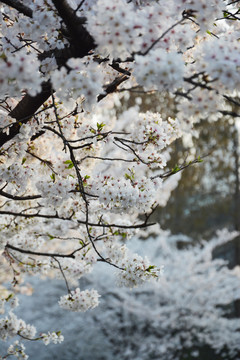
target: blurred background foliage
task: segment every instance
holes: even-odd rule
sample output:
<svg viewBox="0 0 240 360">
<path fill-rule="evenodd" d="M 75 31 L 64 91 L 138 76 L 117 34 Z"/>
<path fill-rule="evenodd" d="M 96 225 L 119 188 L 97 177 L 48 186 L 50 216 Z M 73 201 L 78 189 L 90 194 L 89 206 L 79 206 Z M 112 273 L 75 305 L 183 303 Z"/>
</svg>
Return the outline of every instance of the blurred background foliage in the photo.
<svg viewBox="0 0 240 360">
<path fill-rule="evenodd" d="M 240 230 L 239 205 L 240 200 L 239 189 L 239 118 L 226 115 L 220 115 L 219 119 L 213 122 L 203 119 L 195 125 L 194 135 L 188 134 L 173 143 L 172 148 L 171 158 L 168 164 L 169 169 L 194 160 L 199 156 L 204 160 L 200 163 L 195 164 L 182 171 L 178 187 L 173 191 L 166 207 L 160 208 L 154 213 L 152 220 L 159 222 L 163 229 L 170 229 L 173 234 L 181 233 L 192 237 L 197 240 L 211 238 L 217 229 L 226 227 L 230 230 Z M 125 98 L 124 107 L 128 108 L 137 104 L 142 112 L 151 111 L 157 111 L 161 113 L 163 119 L 170 117 L 176 118 L 176 101 L 165 92 L 160 95 L 156 93 L 148 94 L 136 89 L 130 95 Z"/>
</svg>

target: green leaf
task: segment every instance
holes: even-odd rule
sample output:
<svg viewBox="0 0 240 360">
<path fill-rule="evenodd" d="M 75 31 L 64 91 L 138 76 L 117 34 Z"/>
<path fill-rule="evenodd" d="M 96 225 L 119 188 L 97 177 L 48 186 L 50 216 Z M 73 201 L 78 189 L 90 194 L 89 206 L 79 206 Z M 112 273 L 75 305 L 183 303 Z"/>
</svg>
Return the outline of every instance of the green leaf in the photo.
<svg viewBox="0 0 240 360">
<path fill-rule="evenodd" d="M 22 160 L 22 166 L 26 161 L 27 159 L 24 157 Z"/>
<path fill-rule="evenodd" d="M 54 183 L 56 178 L 55 176 L 55 173 L 52 173 L 52 175 L 50 175 L 50 177 L 53 181 Z"/>
<path fill-rule="evenodd" d="M 155 269 L 157 267 L 153 265 L 150 265 L 146 270 L 146 271 L 151 272 L 151 270 Z"/>
<path fill-rule="evenodd" d="M 0 59 L 7 60 L 7 56 L 3 53 L 1 53 L 0 58 Z"/>
<path fill-rule="evenodd" d="M 125 174 L 125 178 L 130 180 L 133 181 L 135 177 L 135 173 L 134 170 L 129 168 L 128 171 L 129 169 L 130 174 L 126 173 Z"/>
<path fill-rule="evenodd" d="M 101 131 L 105 125 L 104 123 L 97 123 L 97 127 L 98 131 Z"/>
<path fill-rule="evenodd" d="M 173 168 L 172 167 L 172 172 L 173 174 L 178 172 L 179 170 L 180 172 L 180 169 L 178 165 L 174 165 L 176 166 Z"/>
<path fill-rule="evenodd" d="M 13 299 L 14 294 L 12 293 L 4 300 L 9 301 L 12 297 Z"/>
<path fill-rule="evenodd" d="M 74 167 L 74 165 L 72 161 L 71 160 L 67 160 L 63 163 L 69 166 L 66 168 L 70 169 Z"/>
</svg>

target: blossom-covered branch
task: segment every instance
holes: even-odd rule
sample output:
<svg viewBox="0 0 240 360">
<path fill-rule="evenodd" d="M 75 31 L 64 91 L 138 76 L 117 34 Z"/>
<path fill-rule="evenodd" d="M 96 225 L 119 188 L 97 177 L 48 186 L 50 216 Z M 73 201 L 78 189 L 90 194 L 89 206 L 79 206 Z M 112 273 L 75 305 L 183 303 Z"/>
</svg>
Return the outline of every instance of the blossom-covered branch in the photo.
<svg viewBox="0 0 240 360">
<path fill-rule="evenodd" d="M 238 2 L 194 0 L 159 1 L 95 0 L 87 1 L 27 0 L 23 2 L 7 0 L 1 2 L 0 79 L 1 90 L 0 114 L 0 257 L 5 267 L 10 268 L 14 284 L 19 284 L 27 273 L 63 277 L 68 293 L 60 298 L 59 304 L 62 308 L 74 311 L 85 311 L 99 305 L 99 295 L 95 289 L 80 290 L 78 281 L 102 262 L 115 267 L 118 274 L 119 284 L 133 287 L 160 276 L 163 267 L 153 265 L 149 259 L 132 253 L 127 249 L 127 240 L 135 236 L 140 229 L 160 232 L 150 219 L 156 208 L 166 204 L 180 177 L 180 172 L 193 164 L 201 162 L 202 158 L 189 159 L 174 168 L 168 165 L 171 155 L 171 144 L 180 137 L 194 133 L 194 124 L 201 119 L 215 120 L 224 113 L 233 114 L 239 112 L 229 104 L 238 107 L 239 77 Z M 35 340 L 35 331 L 10 312 L 0 325 L 2 339 L 17 335 Z M 134 100 L 129 108 L 124 105 L 133 90 L 149 94 L 153 92 L 159 99 L 159 112 L 152 107 L 148 112 L 141 105 L 143 95 Z M 46 334 L 39 337 L 45 344 L 62 341 L 62 337 L 56 333 Z M 169 107 L 162 97 L 163 91 L 176 108 L 169 117 Z M 25 349 L 13 345 L 7 354 L 17 356 Z"/>
</svg>

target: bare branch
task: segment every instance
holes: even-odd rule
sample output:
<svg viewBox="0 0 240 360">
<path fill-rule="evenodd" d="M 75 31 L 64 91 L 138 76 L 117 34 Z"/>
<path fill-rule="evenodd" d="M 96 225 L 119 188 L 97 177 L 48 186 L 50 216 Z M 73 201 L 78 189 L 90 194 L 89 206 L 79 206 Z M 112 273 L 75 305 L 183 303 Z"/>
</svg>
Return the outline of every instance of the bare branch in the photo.
<svg viewBox="0 0 240 360">
<path fill-rule="evenodd" d="M 151 177 L 151 181 L 152 180 L 156 178 L 161 178 L 163 179 L 171 176 L 193 165 L 197 163 L 200 163 L 204 160 L 202 159 L 210 155 L 210 153 L 207 154 L 202 156 L 200 156 L 194 160 L 193 161 L 189 161 L 187 164 L 185 163 L 179 166 L 177 166 L 171 170 L 168 171 L 162 174 L 161 174 Z"/>
<path fill-rule="evenodd" d="M 9 199 L 11 199 L 17 201 L 33 200 L 41 198 L 41 195 L 35 195 L 23 196 L 19 196 L 13 195 L 3 191 L 4 190 L 0 190 L 0 195 Z"/>
<path fill-rule="evenodd" d="M 114 79 L 111 84 L 108 85 L 105 89 L 105 93 L 98 95 L 97 100 L 99 101 L 106 97 L 107 95 L 116 91 L 118 86 L 125 81 L 129 79 L 129 76 L 125 75 L 123 75 Z"/>
<path fill-rule="evenodd" d="M 89 222 L 85 220 L 73 219 L 72 220 L 72 216 L 66 217 L 62 217 L 57 214 L 57 213 L 53 215 L 47 214 L 41 214 L 38 212 L 32 213 L 34 214 L 28 214 L 21 212 L 17 212 L 1 210 L 0 215 L 7 215 L 11 216 L 28 218 L 32 218 L 37 217 L 35 218 L 52 219 L 57 219 L 69 221 L 69 220 L 75 221 L 79 224 L 85 225 L 89 225 L 91 227 L 113 228 L 129 229 L 133 229 L 144 228 L 155 225 L 155 223 L 148 223 L 144 222 L 139 224 L 126 225 L 118 224 L 107 224 L 101 223 L 103 224 Z"/>
<path fill-rule="evenodd" d="M 64 254 L 52 253 L 38 252 L 29 250 L 16 247 L 10 244 L 7 244 L 6 247 L 13 250 L 24 254 L 38 256 L 50 257 L 71 258 L 75 258 L 74 254 Z"/>
<path fill-rule="evenodd" d="M 71 294 L 71 293 L 68 283 L 67 279 L 62 268 L 61 264 L 58 259 L 54 256 L 53 257 L 53 258 L 57 263 L 61 273 L 65 282 L 68 293 Z"/>
<path fill-rule="evenodd" d="M 20 127 L 19 122 L 23 123 L 27 123 L 33 115 L 39 108 L 49 97 L 51 94 L 51 85 L 49 81 L 42 83 L 42 90 L 40 93 L 33 97 L 28 94 L 26 94 L 23 98 L 18 104 L 8 115 L 14 118 L 18 121 L 12 125 L 9 129 L 9 133 L 0 133 L 0 147 L 4 145 L 5 143 L 13 138 L 19 133 Z"/>
<path fill-rule="evenodd" d="M 32 18 L 32 10 L 28 7 L 19 1 L 17 0 L 1 0 L 0 2 L 1 2 L 15 9 L 24 15 L 28 17 Z"/>
</svg>

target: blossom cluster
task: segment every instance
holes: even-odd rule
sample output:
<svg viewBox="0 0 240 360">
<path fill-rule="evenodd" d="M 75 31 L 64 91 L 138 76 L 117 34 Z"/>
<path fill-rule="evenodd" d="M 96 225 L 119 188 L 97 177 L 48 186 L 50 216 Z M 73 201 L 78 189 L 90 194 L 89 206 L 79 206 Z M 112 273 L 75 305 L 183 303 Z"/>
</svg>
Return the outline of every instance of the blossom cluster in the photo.
<svg viewBox="0 0 240 360">
<path fill-rule="evenodd" d="M 52 2 L 40 0 L 36 1 L 28 1 L 28 0 L 23 3 L 32 10 L 32 16 L 31 20 L 21 14 L 16 12 L 14 8 L 8 9 L 9 17 L 4 17 L 2 13 L 0 13 L 1 21 L 1 29 L 4 36 L 2 40 L 3 50 L 7 52 L 17 51 L 15 49 L 21 48 L 25 41 L 28 42 L 29 39 L 37 43 L 38 50 L 46 51 L 56 47 L 59 49 L 63 48 L 67 41 L 60 33 L 61 23 L 59 17 L 52 7 Z M 34 53 L 34 49 L 29 45 L 28 50 Z M 17 18 L 20 21 L 16 21 Z M 50 57 L 49 60 L 51 62 Z"/>
<path fill-rule="evenodd" d="M 157 266 L 152 265 L 147 257 L 143 258 L 140 255 L 134 254 L 131 258 L 123 259 L 122 264 L 124 270 L 123 270 L 117 274 L 117 281 L 119 286 L 125 286 L 131 288 L 139 286 L 143 284 L 144 282 L 155 279 L 158 279 L 163 272 L 163 266 L 160 268 L 155 267 Z"/>
<path fill-rule="evenodd" d="M 134 134 L 134 139 L 138 142 L 143 144 L 143 149 L 148 148 L 149 144 L 155 147 L 157 151 L 161 151 L 179 137 L 181 136 L 181 128 L 177 118 L 176 119 L 168 118 L 167 120 L 163 120 L 160 114 L 148 111 L 145 113 L 139 113 L 136 120 L 138 125 L 138 132 L 133 128 Z"/>
<path fill-rule="evenodd" d="M 187 133 L 190 129 L 192 131 L 193 124 L 198 122 L 203 119 L 207 119 L 210 121 L 216 121 L 221 115 L 220 111 L 227 108 L 223 102 L 219 102 L 219 94 L 214 90 L 209 91 L 205 89 L 197 89 L 191 92 L 191 100 L 187 99 L 179 99 L 179 103 L 177 105 L 178 114 L 178 118 L 181 123 L 182 130 Z"/>
<path fill-rule="evenodd" d="M 163 266 L 158 266 L 152 265 L 149 259 L 145 256 L 144 258 L 137 254 L 132 253 L 125 245 L 117 243 L 113 241 L 105 244 L 107 258 L 111 260 L 110 261 L 116 264 L 120 269 L 116 272 L 117 282 L 118 286 L 132 288 L 137 287 L 141 285 L 145 282 L 153 280 L 158 280 L 163 272 Z"/>
<path fill-rule="evenodd" d="M 216 18 L 222 14 L 222 10 L 224 9 L 224 5 L 222 1 L 220 0 L 213 0 L 209 1 L 201 0 L 186 0 L 188 1 L 183 0 L 179 0 L 177 1 L 177 5 L 183 12 L 186 8 L 186 11 L 190 11 L 191 15 L 194 17 L 196 17 L 196 21 L 202 31 L 208 30 L 209 24 L 213 26 L 213 24 Z"/>
<path fill-rule="evenodd" d="M 68 179 L 70 178 L 66 179 L 63 178 L 58 181 L 53 182 L 53 181 L 50 177 L 47 186 L 46 185 L 46 181 L 42 180 L 36 183 L 36 187 L 38 190 L 40 194 L 42 194 L 43 198 L 46 199 L 50 206 L 54 208 L 62 203 L 68 195 L 69 191 L 74 190 L 76 185 L 74 180 Z"/>
<path fill-rule="evenodd" d="M 102 81 L 102 74 L 100 65 L 96 62 L 91 61 L 88 57 L 81 59 L 73 59 L 68 60 L 67 65 L 73 70 L 69 71 L 64 67 L 60 67 L 62 69 L 53 71 L 51 75 L 51 79 L 58 96 L 66 101 L 69 99 L 75 100 L 81 104 L 85 101 L 84 108 L 89 109 L 89 107 L 96 102 L 97 95 L 101 93 L 103 84 Z"/>
<path fill-rule="evenodd" d="M 96 333 L 103 332 L 111 344 L 111 354 L 118 352 L 116 360 L 139 359 L 147 360 L 153 356 L 157 359 L 170 360 L 178 360 L 187 356 L 193 359 L 205 359 L 205 347 L 209 346 L 219 359 L 237 359 L 240 348 L 239 319 L 233 317 L 233 302 L 240 297 L 239 281 L 240 277 L 240 270 L 238 265 L 233 270 L 227 269 L 227 262 L 222 259 L 213 258 L 213 250 L 217 247 L 228 243 L 239 235 L 236 231 L 230 232 L 224 229 L 210 240 L 202 242 L 199 246 L 191 247 L 193 239 L 183 235 L 172 235 L 167 231 L 162 231 L 157 238 L 149 238 L 145 241 L 134 238 L 129 248 L 134 252 L 153 257 L 155 263 L 164 263 L 164 273 L 159 282 L 145 283 L 142 288 L 122 289 L 120 294 L 114 276 L 109 276 L 101 287 L 108 290 L 108 296 L 102 299 L 102 305 L 105 311 L 97 310 L 92 316 L 89 312 L 87 320 L 93 316 L 98 320 L 92 326 L 97 326 Z M 103 264 L 101 271 L 90 278 L 92 285 L 98 284 L 104 273 L 105 268 Z M 178 244 L 183 248 L 180 250 Z"/>
<path fill-rule="evenodd" d="M 143 86 L 145 90 L 160 90 L 158 91 L 167 90 L 172 91 L 179 88 L 183 85 L 184 63 L 182 55 L 176 52 L 167 52 L 160 48 L 151 50 L 147 55 L 136 55 L 135 58 L 134 71 L 133 73 L 139 85 Z"/>
<path fill-rule="evenodd" d="M 229 36 L 221 36 L 216 42 L 211 39 L 203 43 L 199 50 L 203 52 L 203 61 L 204 63 L 203 68 L 208 75 L 214 80 L 213 87 L 222 92 L 227 90 L 228 91 L 239 90 L 239 68 L 240 64 L 239 53 L 239 41 L 233 35 L 229 34 Z"/>
<path fill-rule="evenodd" d="M 59 301 L 59 306 L 63 308 L 64 309 L 76 312 L 84 312 L 88 310 L 88 309 L 92 309 L 99 305 L 99 301 L 98 299 L 100 296 L 96 290 L 88 290 L 82 291 L 81 292 L 79 288 L 77 288 L 69 294 L 61 297 Z"/>
<path fill-rule="evenodd" d="M 0 82 L 3 93 L 9 96 L 19 96 L 23 90 L 27 90 L 29 94 L 33 96 L 40 92 L 41 88 L 41 75 L 39 71 L 40 62 L 38 61 L 32 53 L 26 53 L 25 50 L 20 50 L 20 51 L 10 55 L 6 55 L 2 51 L 0 58 Z M 34 77 L 31 76 L 34 72 Z"/>
<path fill-rule="evenodd" d="M 60 332 L 44 333 L 40 334 L 41 337 L 35 338 L 36 332 L 36 328 L 30 324 L 26 324 L 24 320 L 20 319 L 13 313 L 12 309 L 18 306 L 18 299 L 11 294 L 5 299 L 1 299 L 1 306 L 4 313 L 4 305 L 6 304 L 10 305 L 10 310 L 5 318 L 0 318 L 0 336 L 3 341 L 5 341 L 18 335 L 26 340 L 37 340 L 42 339 L 43 343 L 47 346 L 51 342 L 55 344 L 61 343 L 64 339 Z M 25 360 L 29 358 L 25 351 L 25 346 L 17 340 L 7 348 L 7 356 L 14 355 L 18 359 Z"/>
<path fill-rule="evenodd" d="M 33 339 L 34 338 L 36 333 L 36 329 L 33 325 L 27 324 L 21 319 L 17 318 L 17 316 L 11 311 L 10 311 L 8 316 L 5 317 L 0 319 L 0 337 L 5 341 L 8 337 L 12 337 L 18 335 L 18 334 L 25 337 L 29 339 Z"/>
<path fill-rule="evenodd" d="M 64 342 L 64 337 L 62 336 L 60 332 L 51 332 L 53 333 L 48 332 L 46 335 L 46 333 L 42 333 L 41 336 L 42 339 L 44 344 L 47 345 L 51 343 L 57 344 L 62 342 L 63 340 Z"/>
<path fill-rule="evenodd" d="M 170 157 L 170 144 L 185 132 L 189 132 L 198 118 L 216 119 L 218 112 L 228 109 L 222 99 L 222 95 L 232 95 L 239 90 L 239 50 L 237 21 L 230 23 L 221 18 L 224 2 L 220 0 L 170 0 L 167 5 L 162 1 L 95 0 L 82 2 L 73 0 L 61 2 L 61 6 L 66 6 L 75 21 L 70 25 L 62 15 L 57 1 L 43 0 L 26 0 L 20 9 L 1 5 L 0 82 L 1 86 L 0 137 L 2 145 L 0 153 L 0 228 L 2 236 L 0 242 L 0 256 L 12 267 L 16 284 L 24 273 L 38 273 L 56 277 L 63 276 L 69 293 L 61 297 L 59 304 L 62 308 L 74 311 L 84 311 L 97 307 L 99 295 L 95 290 L 79 291 L 77 280 L 92 270 L 92 265 L 100 259 L 119 268 L 119 285 L 134 287 L 161 275 L 161 267 L 156 267 L 146 258 L 128 252 L 126 240 L 132 236 L 138 227 L 145 227 L 151 213 L 158 204 L 164 207 L 179 178 L 163 182 L 164 172 L 171 173 L 166 165 Z M 151 111 L 140 112 L 140 103 L 125 111 L 124 102 L 132 91 L 161 93 L 167 91 L 171 102 L 178 103 L 172 119 Z M 0 321 L 0 335 L 4 340 L 18 334 L 32 339 L 37 331 L 10 311 L 9 315 Z M 44 343 L 63 341 L 62 337 L 57 333 L 42 334 Z M 73 32 L 81 35 L 81 53 L 73 38 Z M 17 356 L 25 349 L 18 351 L 13 346 L 10 350 Z M 77 290 L 69 291 L 73 282 Z M 6 304 L 1 301 L 1 313 Z M 142 223 L 139 214 L 145 215 Z M 43 82 L 49 86 L 46 91 Z"/>
<path fill-rule="evenodd" d="M 98 195 L 100 204 L 103 204 L 106 209 L 113 211 L 121 212 L 126 211 L 130 213 L 135 212 L 137 208 L 141 209 L 145 211 L 149 210 L 154 199 L 155 193 L 157 191 L 157 187 L 152 186 L 152 181 L 146 178 L 139 179 L 139 181 L 132 181 L 131 183 L 130 175 L 126 174 L 126 179 L 115 179 L 111 176 L 105 177 L 96 185 L 96 192 Z"/>
<path fill-rule="evenodd" d="M 79 279 L 92 271 L 92 266 L 96 261 L 96 256 L 91 250 L 92 255 L 89 255 L 86 250 L 85 254 L 84 251 L 80 251 L 76 254 L 75 259 L 63 259 L 59 260 L 61 267 L 64 272 L 71 280 L 72 281 L 75 279 Z"/>
<path fill-rule="evenodd" d="M 7 169 L 5 165 L 0 165 L 2 178 L 1 176 L 1 182 L 2 186 L 6 182 L 12 183 L 15 188 L 20 189 L 21 187 L 21 191 L 24 191 L 27 187 L 29 178 L 30 179 L 32 175 L 33 177 L 33 173 L 32 169 L 27 166 L 23 166 L 20 162 L 20 164 L 17 162 L 12 163 Z"/>
<path fill-rule="evenodd" d="M 122 57 L 126 57 L 132 53 L 140 50 L 141 39 L 139 36 L 141 32 L 142 26 L 140 19 L 135 16 L 133 4 L 129 3 L 128 6 L 124 0 L 117 0 L 111 5 L 108 0 L 99 0 L 93 7 L 93 12 L 88 18 L 87 28 L 94 37 L 98 46 L 99 52 L 103 55 L 109 55 L 115 58 Z"/>
<path fill-rule="evenodd" d="M 29 358 L 27 354 L 25 352 L 25 346 L 17 340 L 13 343 L 15 344 L 10 345 L 7 352 L 8 352 L 8 355 L 6 356 L 12 356 L 10 355 L 16 356 L 17 359 L 22 360 L 27 360 Z"/>
</svg>

